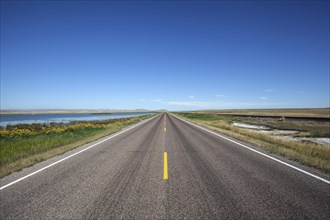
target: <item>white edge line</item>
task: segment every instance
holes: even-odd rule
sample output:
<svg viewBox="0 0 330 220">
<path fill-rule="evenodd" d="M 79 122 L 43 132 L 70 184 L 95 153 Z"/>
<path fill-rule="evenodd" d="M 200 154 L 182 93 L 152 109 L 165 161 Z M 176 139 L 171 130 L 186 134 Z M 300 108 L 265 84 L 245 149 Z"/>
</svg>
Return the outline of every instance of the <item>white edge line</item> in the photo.
<svg viewBox="0 0 330 220">
<path fill-rule="evenodd" d="M 303 173 L 312 177 L 328 184 L 330 184 L 330 181 L 318 176 L 308 172 L 304 170 L 292 165 L 275 158 L 266 154 L 256 150 L 252 148 L 240 143 L 230 139 L 215 132 L 209 130 L 205 128 L 190 122 L 178 117 L 171 114 L 174 117 L 178 119 L 194 126 L 198 128 L 213 134 L 217 136 L 227 140 L 238 145 L 256 153 L 275 161 L 291 168 Z"/>
<path fill-rule="evenodd" d="M 109 137 L 98 142 L 86 148 L 75 153 L 55 162 L 27 175 L 20 178 L 16 180 L 1 187 L 0 186 L 0 190 L 2 190 L 10 186 L 23 180 L 36 174 L 53 166 L 70 158 L 85 151 L 102 143 L 117 136 L 130 130 L 140 125 L 144 124 L 149 121 L 159 116 L 159 114 L 157 115 L 144 121 L 140 122 L 137 124 L 133 126 L 114 134 Z"/>
</svg>

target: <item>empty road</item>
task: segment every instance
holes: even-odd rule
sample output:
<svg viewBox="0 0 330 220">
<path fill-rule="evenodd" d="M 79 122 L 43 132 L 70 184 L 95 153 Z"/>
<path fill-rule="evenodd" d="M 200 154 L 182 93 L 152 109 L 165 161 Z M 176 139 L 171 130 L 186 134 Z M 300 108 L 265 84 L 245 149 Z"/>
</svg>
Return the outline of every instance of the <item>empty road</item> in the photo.
<svg viewBox="0 0 330 220">
<path fill-rule="evenodd" d="M 176 118 L 167 113 L 163 113 L 127 131 L 108 139 L 98 144 L 92 143 L 9 176 L 1 179 L 1 188 L 0 219 L 330 219 L 330 184 L 325 182 L 248 149 Z M 329 176 L 290 161 L 277 157 L 297 167 L 329 180 Z M 31 173 L 34 174 L 11 185 L 7 185 Z M 164 163 L 164 152 L 167 152 L 167 163 Z"/>
</svg>

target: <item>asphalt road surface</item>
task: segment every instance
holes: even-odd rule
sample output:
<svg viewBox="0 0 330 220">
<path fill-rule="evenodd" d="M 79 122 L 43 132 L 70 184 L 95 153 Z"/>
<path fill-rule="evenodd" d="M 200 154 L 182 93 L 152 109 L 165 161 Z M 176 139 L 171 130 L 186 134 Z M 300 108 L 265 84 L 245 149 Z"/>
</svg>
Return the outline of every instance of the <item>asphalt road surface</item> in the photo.
<svg viewBox="0 0 330 220">
<path fill-rule="evenodd" d="M 0 219 L 330 219 L 330 184 L 296 170 L 213 134 L 178 119 L 168 114 L 161 114 L 156 117 L 129 130 L 99 143 L 86 145 L 59 157 L 54 158 L 1 179 Z M 329 176 L 307 167 L 276 157 L 297 167 L 329 180 Z M 167 152 L 167 166 L 164 165 L 164 152 Z M 12 184 L 8 184 L 32 173 L 33 174 Z M 168 176 L 167 180 L 164 171 Z"/>
</svg>

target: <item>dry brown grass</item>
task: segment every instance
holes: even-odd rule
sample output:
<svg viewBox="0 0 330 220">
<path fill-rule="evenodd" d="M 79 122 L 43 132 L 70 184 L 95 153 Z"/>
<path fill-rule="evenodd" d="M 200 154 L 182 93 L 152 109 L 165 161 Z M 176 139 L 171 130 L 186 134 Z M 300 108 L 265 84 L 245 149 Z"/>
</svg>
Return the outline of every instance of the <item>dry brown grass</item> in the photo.
<svg viewBox="0 0 330 220">
<path fill-rule="evenodd" d="M 281 116 L 288 117 L 300 117 L 321 118 L 330 118 L 330 108 L 312 108 L 310 109 L 248 109 L 242 110 L 244 109 L 234 110 L 213 110 L 201 111 L 197 111 L 195 112 L 205 113 L 209 113 L 216 114 L 214 113 L 223 114 L 235 114 L 239 115 L 260 116 L 278 116 L 283 117 Z"/>
</svg>

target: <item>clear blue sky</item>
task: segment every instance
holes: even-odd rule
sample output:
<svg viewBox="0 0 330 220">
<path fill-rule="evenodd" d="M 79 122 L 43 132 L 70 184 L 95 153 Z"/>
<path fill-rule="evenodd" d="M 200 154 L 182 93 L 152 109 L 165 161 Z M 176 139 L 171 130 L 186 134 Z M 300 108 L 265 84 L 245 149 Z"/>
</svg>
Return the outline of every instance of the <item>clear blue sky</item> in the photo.
<svg viewBox="0 0 330 220">
<path fill-rule="evenodd" d="M 134 109 L 138 108 L 180 110 L 192 109 L 233 108 L 329 107 L 329 1 L 312 1 L 115 1 L 1 1 L 1 109 L 71 108 L 108 109 Z"/>
</svg>

